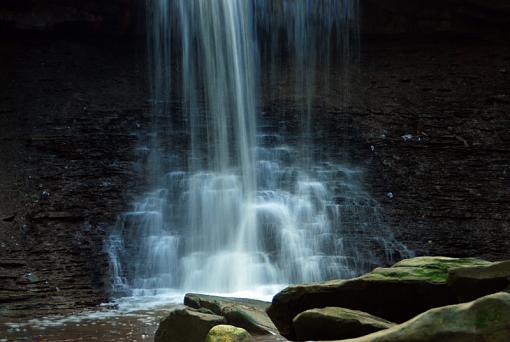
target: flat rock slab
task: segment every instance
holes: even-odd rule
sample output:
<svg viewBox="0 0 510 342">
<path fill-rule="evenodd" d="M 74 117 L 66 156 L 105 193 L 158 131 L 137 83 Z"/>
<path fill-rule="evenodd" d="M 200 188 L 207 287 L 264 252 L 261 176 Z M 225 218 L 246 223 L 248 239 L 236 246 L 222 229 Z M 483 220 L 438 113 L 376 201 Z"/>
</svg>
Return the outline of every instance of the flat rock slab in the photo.
<svg viewBox="0 0 510 342">
<path fill-rule="evenodd" d="M 441 341 L 456 342 L 477 341 L 508 342 L 510 335 L 510 293 L 500 292 L 476 300 L 472 302 L 432 309 L 404 323 L 382 331 L 354 339 L 341 341 L 345 342 L 432 342 Z"/>
<path fill-rule="evenodd" d="M 342 308 L 334 307 L 328 307 L 320 309 L 311 309 L 297 315 L 293 320 L 293 325 L 298 341 L 309 341 L 342 339 L 360 337 L 378 331 L 390 328 L 396 324 L 364 312 Z"/>
<path fill-rule="evenodd" d="M 240 298 L 231 298 L 198 294 L 185 294 L 184 304 L 190 307 L 198 309 L 207 309 L 218 315 L 223 316 L 229 324 L 245 329 L 250 333 L 256 335 L 277 334 L 278 330 L 267 314 L 266 311 L 271 303 L 256 300 Z"/>
</svg>

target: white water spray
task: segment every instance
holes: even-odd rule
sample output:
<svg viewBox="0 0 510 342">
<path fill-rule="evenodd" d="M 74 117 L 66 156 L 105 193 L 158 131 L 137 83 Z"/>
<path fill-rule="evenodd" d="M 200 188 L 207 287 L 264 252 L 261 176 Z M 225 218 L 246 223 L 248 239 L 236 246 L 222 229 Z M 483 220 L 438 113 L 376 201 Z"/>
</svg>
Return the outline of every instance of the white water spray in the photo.
<svg viewBox="0 0 510 342">
<path fill-rule="evenodd" d="M 153 176 L 154 190 L 137 203 L 134 210 L 121 216 L 108 244 L 115 290 L 145 295 L 176 289 L 220 293 L 248 293 L 263 288 L 269 295 L 284 284 L 315 281 L 353 276 L 375 265 L 390 261 L 394 255 L 405 255 L 408 251 L 395 240 L 381 218 L 378 205 L 362 187 L 360 170 L 329 161 L 318 161 L 313 157 L 311 121 L 314 109 L 314 92 L 323 88 L 316 85 L 315 69 L 329 59 L 333 33 L 344 57 L 355 19 L 356 0 L 312 0 L 152 0 L 148 9 L 150 62 L 155 129 L 149 166 Z M 296 82 L 296 107 L 299 111 L 300 138 L 292 139 L 276 127 L 257 125 L 260 79 L 265 70 L 261 70 L 260 35 L 277 36 L 282 30 L 287 32 L 288 54 L 293 56 Z M 183 153 L 163 146 L 177 139 L 186 140 L 185 147 L 187 162 L 179 162 Z M 280 64 L 271 62 L 270 73 Z M 281 36 L 270 44 L 281 44 Z"/>
</svg>

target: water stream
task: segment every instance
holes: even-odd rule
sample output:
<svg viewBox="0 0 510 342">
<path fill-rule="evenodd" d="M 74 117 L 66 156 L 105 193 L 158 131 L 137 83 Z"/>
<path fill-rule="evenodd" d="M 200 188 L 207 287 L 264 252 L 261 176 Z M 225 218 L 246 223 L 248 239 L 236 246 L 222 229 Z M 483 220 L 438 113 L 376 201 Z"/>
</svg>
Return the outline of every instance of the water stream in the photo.
<svg viewBox="0 0 510 342">
<path fill-rule="evenodd" d="M 317 157 L 312 121 L 316 112 L 315 101 L 317 96 L 327 92 L 331 80 L 317 69 L 328 69 L 333 55 L 337 60 L 334 65 L 349 64 L 358 52 L 357 1 L 353 0 L 215 0 L 151 0 L 147 9 L 149 60 L 154 123 L 148 168 L 153 190 L 138 200 L 133 210 L 121 215 L 108 243 L 114 292 L 118 295 L 137 296 L 156 296 L 177 291 L 197 291 L 268 299 L 286 284 L 350 277 L 410 253 L 394 237 L 382 218 L 378 203 L 363 188 L 363 170 L 338 160 Z M 265 121 L 261 114 L 262 99 L 278 96 L 275 85 L 288 70 L 292 70 L 294 85 L 293 106 L 298 128 L 291 133 Z M 262 80 L 267 79 L 270 89 L 261 89 Z"/>
</svg>

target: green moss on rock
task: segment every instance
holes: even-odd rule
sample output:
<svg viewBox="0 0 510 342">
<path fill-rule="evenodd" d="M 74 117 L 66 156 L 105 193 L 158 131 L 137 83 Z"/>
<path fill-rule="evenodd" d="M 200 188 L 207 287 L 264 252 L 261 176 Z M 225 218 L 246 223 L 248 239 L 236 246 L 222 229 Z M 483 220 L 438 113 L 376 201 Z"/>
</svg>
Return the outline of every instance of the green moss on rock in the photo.
<svg viewBox="0 0 510 342">
<path fill-rule="evenodd" d="M 403 260 L 388 268 L 379 268 L 361 277 L 367 280 L 385 280 L 389 281 L 393 280 L 398 281 L 425 281 L 439 283 L 446 283 L 448 279 L 448 272 L 453 269 L 461 267 L 487 266 L 492 264 L 490 262 L 474 258 L 460 258 L 438 257 L 418 257 L 416 258 Z"/>
<path fill-rule="evenodd" d="M 210 330 L 206 338 L 206 342 L 248 342 L 252 341 L 251 335 L 245 330 L 241 328 L 236 327 L 229 325 L 217 325 Z"/>
<path fill-rule="evenodd" d="M 408 267 L 400 267 L 398 268 L 378 268 L 364 276 L 362 278 L 366 280 L 392 281 L 423 281 L 439 283 L 447 283 L 448 272 L 438 269 L 430 268 Z"/>
<path fill-rule="evenodd" d="M 418 257 L 410 259 L 406 259 L 399 262 L 393 265 L 392 268 L 405 267 L 410 267 L 429 268 L 438 269 L 443 271 L 447 271 L 450 269 L 460 267 L 485 266 L 491 264 L 491 262 L 476 258 L 456 258 L 436 256 L 425 256 L 423 257 Z"/>
<path fill-rule="evenodd" d="M 459 299 L 448 283 L 449 272 L 456 269 L 470 267 L 485 267 L 492 264 L 490 262 L 474 258 L 421 257 L 401 261 L 389 268 L 378 268 L 369 273 L 357 278 L 346 280 L 335 280 L 322 283 L 294 286 L 288 288 L 276 295 L 268 312 L 281 334 L 291 339 L 296 338 L 292 323 L 292 319 L 300 313 L 310 309 L 330 306 L 343 307 L 350 309 L 363 311 L 393 322 L 403 322 L 429 309 L 459 303 Z"/>
</svg>

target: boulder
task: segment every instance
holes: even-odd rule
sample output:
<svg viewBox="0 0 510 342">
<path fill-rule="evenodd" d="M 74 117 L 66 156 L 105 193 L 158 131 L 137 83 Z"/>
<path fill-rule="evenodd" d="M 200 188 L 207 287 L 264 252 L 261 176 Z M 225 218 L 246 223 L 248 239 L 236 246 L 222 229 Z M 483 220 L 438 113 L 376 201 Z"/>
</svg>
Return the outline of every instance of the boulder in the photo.
<svg viewBox="0 0 510 342">
<path fill-rule="evenodd" d="M 293 320 L 293 325 L 297 339 L 301 341 L 308 340 L 330 340 L 352 338 L 366 335 L 380 330 L 387 329 L 395 325 L 395 324 L 364 312 L 336 307 L 327 307 L 320 309 L 311 309 L 297 315 Z"/>
<path fill-rule="evenodd" d="M 210 330 L 206 338 L 206 342 L 248 342 L 252 341 L 251 335 L 245 330 L 241 328 L 236 327 L 229 325 L 217 325 Z"/>
<path fill-rule="evenodd" d="M 391 328 L 358 338 L 347 340 L 341 342 L 433 342 L 439 341 L 458 342 L 477 341 L 508 342 L 510 335 L 510 293 L 500 292 L 476 300 L 472 302 L 432 309 L 404 323 Z"/>
<path fill-rule="evenodd" d="M 421 257 L 402 261 L 389 268 L 379 268 L 369 273 L 357 278 L 346 280 L 335 280 L 321 283 L 293 286 L 286 288 L 275 296 L 271 305 L 268 310 L 269 315 L 282 335 L 290 339 L 296 338 L 292 323 L 292 319 L 300 313 L 310 309 L 334 306 L 363 311 L 390 321 L 400 323 L 432 308 L 458 303 L 458 299 L 447 284 L 448 270 L 459 267 L 483 266 L 491 263 L 479 259 L 467 258 L 461 259 L 441 257 Z"/>
<path fill-rule="evenodd" d="M 271 303 L 256 300 L 239 298 L 230 298 L 198 294 L 185 294 L 184 304 L 190 307 L 198 309 L 202 308 L 210 310 L 214 313 L 225 317 L 228 324 L 243 328 L 249 332 L 256 335 L 274 334 L 279 332 L 267 314 L 266 311 Z"/>
<path fill-rule="evenodd" d="M 478 266 L 458 268 L 450 270 L 448 274 L 448 284 L 457 296 L 460 302 L 470 301 L 480 297 L 507 289 L 510 285 L 510 261 L 503 261 Z"/>
<path fill-rule="evenodd" d="M 171 311 L 166 318 L 161 321 L 155 335 L 154 342 L 203 342 L 206 338 L 209 332 L 214 326 L 226 323 L 225 319 L 221 316 L 216 315 L 209 310 L 188 308 L 184 306 L 179 306 Z"/>
</svg>

